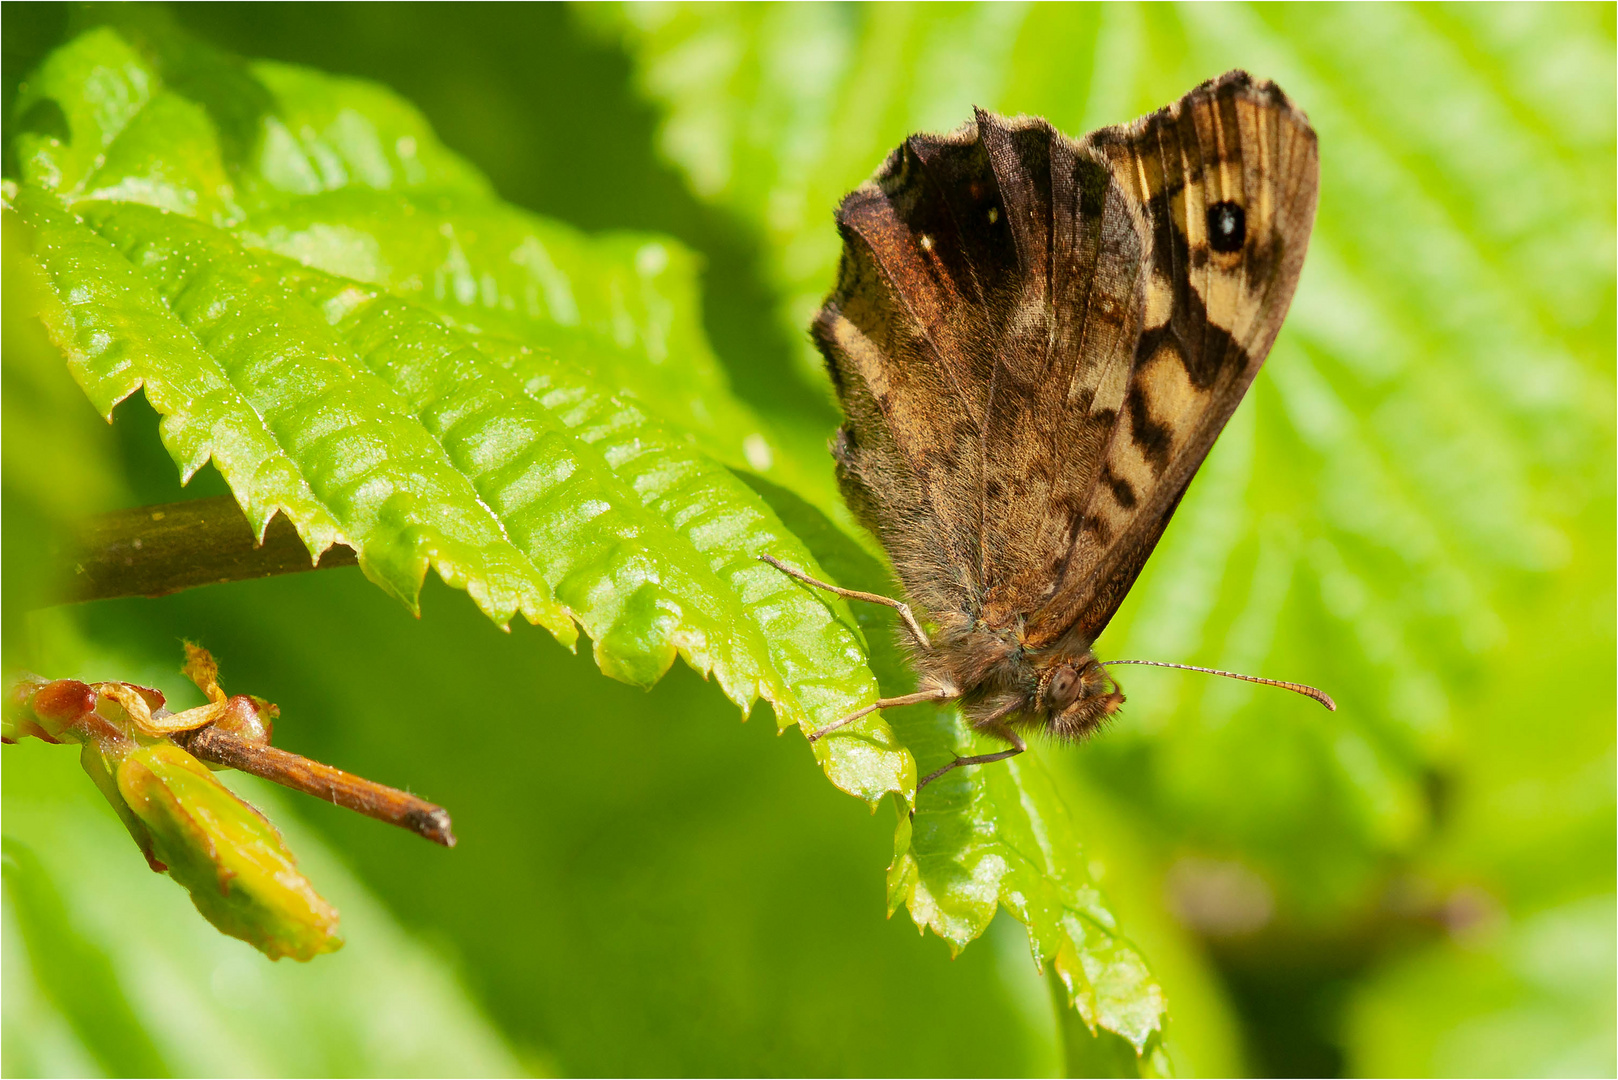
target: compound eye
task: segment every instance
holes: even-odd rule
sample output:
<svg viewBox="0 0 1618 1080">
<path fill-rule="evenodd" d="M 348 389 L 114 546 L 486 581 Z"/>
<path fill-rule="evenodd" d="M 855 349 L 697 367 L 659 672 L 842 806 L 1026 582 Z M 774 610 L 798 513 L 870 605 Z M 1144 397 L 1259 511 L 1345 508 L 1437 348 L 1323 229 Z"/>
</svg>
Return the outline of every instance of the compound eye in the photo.
<svg viewBox="0 0 1618 1080">
<path fill-rule="evenodd" d="M 1079 679 L 1072 666 L 1064 665 L 1056 670 L 1051 679 L 1047 689 L 1047 695 L 1050 708 L 1060 710 L 1070 704 L 1076 698 L 1079 687 Z"/>
</svg>

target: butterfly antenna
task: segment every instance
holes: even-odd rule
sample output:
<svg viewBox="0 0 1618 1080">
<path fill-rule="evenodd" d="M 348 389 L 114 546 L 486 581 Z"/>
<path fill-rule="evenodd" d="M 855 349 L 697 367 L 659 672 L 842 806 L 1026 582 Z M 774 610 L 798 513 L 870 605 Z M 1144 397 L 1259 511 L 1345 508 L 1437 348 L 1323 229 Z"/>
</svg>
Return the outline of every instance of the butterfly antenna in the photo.
<svg viewBox="0 0 1618 1080">
<path fill-rule="evenodd" d="M 1115 665 L 1136 665 L 1153 666 L 1193 671 L 1261 684 L 1283 688 L 1313 699 L 1331 711 L 1336 711 L 1336 705 L 1332 698 L 1322 690 L 1304 684 L 1258 677 L 1244 674 L 1185 664 L 1157 661 L 1128 659 L 1101 662 L 1103 667 Z"/>
</svg>

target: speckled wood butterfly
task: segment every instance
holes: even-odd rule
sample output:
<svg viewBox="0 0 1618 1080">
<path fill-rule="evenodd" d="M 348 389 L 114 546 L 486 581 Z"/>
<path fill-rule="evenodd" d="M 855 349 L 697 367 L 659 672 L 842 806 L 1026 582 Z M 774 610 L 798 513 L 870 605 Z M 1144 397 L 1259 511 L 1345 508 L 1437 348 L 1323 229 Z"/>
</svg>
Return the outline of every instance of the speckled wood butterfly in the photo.
<svg viewBox="0 0 1618 1080">
<path fill-rule="evenodd" d="M 877 703 L 811 735 L 816 739 L 879 707 L 958 699 L 971 727 L 1011 744 L 1002 752 L 957 759 L 922 782 L 955 767 L 1003 759 L 1026 749 L 1018 727 L 1081 739 L 1119 709 L 1124 695 L 1090 647 L 1126 596 L 1199 466 L 1269 352 L 1294 293 L 1311 231 L 1318 187 L 1317 142 L 1306 118 L 1276 86 L 1234 70 L 1147 117 L 1071 141 L 1041 119 L 984 113 L 949 135 L 912 135 L 836 211 L 844 246 L 838 283 L 811 326 L 847 418 L 833 445 L 842 490 L 856 514 L 887 548 L 911 604 L 837 588 L 775 563 L 810 584 L 897 607 L 912 638 L 920 691 Z M 1305 693 L 1331 708 L 1331 699 L 1312 687 L 1236 675 Z"/>
</svg>

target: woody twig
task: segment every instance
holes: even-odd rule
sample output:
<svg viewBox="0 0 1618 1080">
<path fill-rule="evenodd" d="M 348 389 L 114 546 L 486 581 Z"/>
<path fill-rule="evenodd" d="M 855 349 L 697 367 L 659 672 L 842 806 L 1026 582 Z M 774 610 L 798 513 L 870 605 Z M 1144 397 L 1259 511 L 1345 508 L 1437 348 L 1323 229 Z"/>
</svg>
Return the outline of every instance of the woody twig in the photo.
<svg viewBox="0 0 1618 1080">
<path fill-rule="evenodd" d="M 454 847 L 456 843 L 448 810 L 411 794 L 269 745 L 256 744 L 210 725 L 174 736 L 174 740 L 199 759 L 255 775 L 412 832 L 445 847 Z"/>
<path fill-rule="evenodd" d="M 233 497 L 222 496 L 115 511 L 85 520 L 62 555 L 72 574 L 60 599 L 75 602 L 135 596 L 156 597 L 197 586 L 357 564 L 355 551 L 339 544 L 327 550 L 316 564 L 289 521 L 280 513 L 271 520 L 261 545 Z"/>
<path fill-rule="evenodd" d="M 19 681 L 7 696 L 7 741 L 29 734 L 49 741 L 100 739 L 168 738 L 196 758 L 252 774 L 402 828 L 447 847 L 457 844 L 447 810 L 413 795 L 269 745 L 279 707 L 253 695 L 227 695 L 219 684 L 217 666 L 208 651 L 187 641 L 184 672 L 210 700 L 204 705 L 177 713 L 168 711 L 161 691 L 124 682 L 83 683 L 73 680 L 49 681 L 32 677 Z"/>
</svg>

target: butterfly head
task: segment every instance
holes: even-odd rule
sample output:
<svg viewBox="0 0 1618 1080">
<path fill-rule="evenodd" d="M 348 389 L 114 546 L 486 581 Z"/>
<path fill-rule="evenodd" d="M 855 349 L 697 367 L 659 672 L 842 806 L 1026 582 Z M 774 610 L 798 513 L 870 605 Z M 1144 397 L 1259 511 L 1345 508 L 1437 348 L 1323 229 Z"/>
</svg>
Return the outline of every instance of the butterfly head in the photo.
<svg viewBox="0 0 1618 1080">
<path fill-rule="evenodd" d="M 1047 715 L 1046 727 L 1051 734 L 1067 739 L 1080 739 L 1090 734 L 1119 709 L 1125 700 L 1116 683 L 1099 662 L 1087 654 L 1062 660 L 1045 669 L 1039 680 L 1037 711 Z"/>
</svg>

